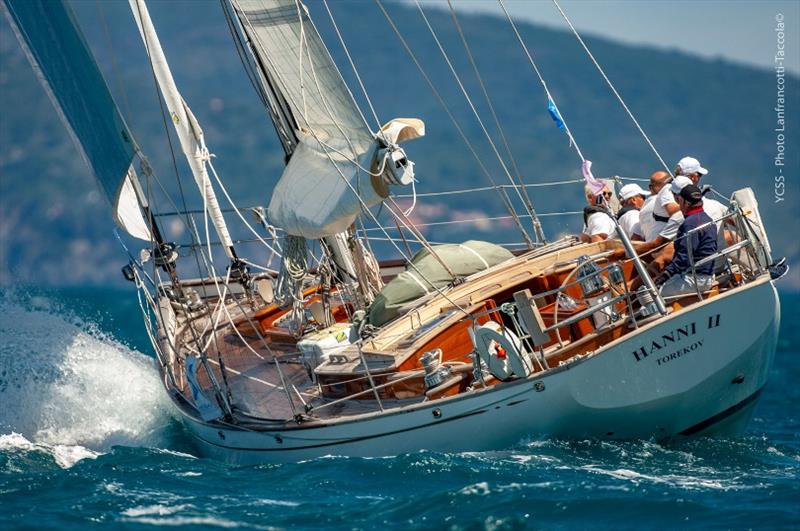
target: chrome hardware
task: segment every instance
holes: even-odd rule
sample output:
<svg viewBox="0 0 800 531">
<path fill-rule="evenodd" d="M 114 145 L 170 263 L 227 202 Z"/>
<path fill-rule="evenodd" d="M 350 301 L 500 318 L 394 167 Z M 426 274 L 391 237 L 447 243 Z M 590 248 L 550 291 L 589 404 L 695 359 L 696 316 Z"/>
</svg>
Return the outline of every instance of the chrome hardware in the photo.
<svg viewBox="0 0 800 531">
<path fill-rule="evenodd" d="M 442 353 L 441 349 L 434 349 L 423 354 L 419 359 L 420 364 L 424 367 L 425 375 L 424 379 L 427 391 L 442 384 L 449 377 L 451 373 L 450 369 L 441 365 L 441 361 Z"/>
<path fill-rule="evenodd" d="M 648 290 L 646 286 L 641 286 L 636 293 L 637 298 L 641 306 L 639 313 L 639 317 L 648 317 L 658 312 L 659 311 L 656 303 L 653 298 L 652 293 Z"/>
<path fill-rule="evenodd" d="M 603 290 L 605 286 L 603 278 L 599 274 L 599 268 L 587 255 L 579 259 L 582 264 L 578 267 L 577 277 L 583 293 L 586 297 Z"/>
</svg>

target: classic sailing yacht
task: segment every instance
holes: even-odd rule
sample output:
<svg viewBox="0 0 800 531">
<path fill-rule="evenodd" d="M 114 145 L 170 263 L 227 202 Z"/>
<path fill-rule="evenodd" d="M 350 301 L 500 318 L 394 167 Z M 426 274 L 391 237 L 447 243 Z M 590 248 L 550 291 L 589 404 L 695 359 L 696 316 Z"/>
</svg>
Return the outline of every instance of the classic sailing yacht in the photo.
<svg viewBox="0 0 800 531">
<path fill-rule="evenodd" d="M 326 455 L 379 456 L 419 450 L 457 451 L 505 448 L 529 437 L 669 438 L 713 433 L 736 434 L 744 430 L 773 362 L 781 313 L 774 283 L 786 266 L 774 260 L 752 191 L 735 191 L 724 219 L 714 220 L 735 235 L 735 243 L 706 259 L 719 265 L 711 290 L 664 301 L 628 238 L 587 244 L 570 237 L 547 244 L 524 184 L 503 163 L 510 185 L 493 183 L 530 246 L 517 254 L 488 242 L 430 245 L 392 195 L 416 186 L 413 163 L 400 143 L 425 135 L 422 121 L 402 117 L 370 128 L 300 0 L 223 0 L 225 15 L 244 65 L 265 106 L 284 149 L 286 167 L 266 210 L 236 208 L 215 170 L 199 124 L 175 84 L 144 0 L 129 0 L 163 100 L 203 200 L 201 228 L 191 212 L 157 213 L 151 195 L 159 182 L 123 120 L 65 1 L 4 0 L 9 21 L 114 208 L 116 223 L 130 235 L 148 242 L 140 255 L 131 253 L 123 274 L 136 285 L 167 393 L 204 452 L 232 462 L 292 461 Z M 180 215 L 193 230 L 192 256 L 183 256 L 158 230 L 164 215 Z M 593 176 L 510 16 L 510 24 L 543 85 L 551 114 L 571 138 L 591 184 Z M 377 263 L 368 238 L 371 230 L 381 231 L 404 261 Z M 401 239 L 391 236 L 374 211 L 378 206 L 395 218 Z M 529 237 L 507 191 L 524 204 L 535 233 Z M 249 240 L 233 238 L 227 224 L 233 220 L 252 235 Z M 401 247 L 406 235 L 422 250 L 412 256 Z M 215 248 L 226 253 L 224 271 L 217 271 Z M 229 218 L 216 197 L 219 190 L 231 204 Z M 309 241 L 320 241 L 320 252 L 309 259 Z M 623 248 L 628 258 L 614 262 L 611 255 Z M 644 282 L 641 290 L 630 291 L 636 275 Z M 271 258 L 279 256 L 280 272 L 269 268 Z M 133 167 L 138 159 L 146 187 Z M 243 246 L 258 249 L 245 256 Z"/>
</svg>

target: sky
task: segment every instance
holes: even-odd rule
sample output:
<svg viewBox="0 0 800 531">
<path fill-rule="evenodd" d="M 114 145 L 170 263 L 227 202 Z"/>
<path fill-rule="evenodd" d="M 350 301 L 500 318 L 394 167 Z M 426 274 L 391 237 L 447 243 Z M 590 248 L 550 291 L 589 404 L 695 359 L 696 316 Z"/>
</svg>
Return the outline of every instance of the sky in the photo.
<svg viewBox="0 0 800 531">
<path fill-rule="evenodd" d="M 707 58 L 721 57 L 725 59 L 773 71 L 777 42 L 776 15 L 784 15 L 786 60 L 783 65 L 794 75 L 800 74 L 800 0 L 558 0 L 561 6 L 581 34 L 600 36 L 626 43 L 676 49 Z M 513 17 L 563 29 L 568 27 L 551 0 L 505 0 L 506 6 Z M 503 15 L 498 2 L 491 0 L 452 0 L 458 11 L 482 12 Z M 447 8 L 445 0 L 423 0 L 425 6 Z"/>
</svg>

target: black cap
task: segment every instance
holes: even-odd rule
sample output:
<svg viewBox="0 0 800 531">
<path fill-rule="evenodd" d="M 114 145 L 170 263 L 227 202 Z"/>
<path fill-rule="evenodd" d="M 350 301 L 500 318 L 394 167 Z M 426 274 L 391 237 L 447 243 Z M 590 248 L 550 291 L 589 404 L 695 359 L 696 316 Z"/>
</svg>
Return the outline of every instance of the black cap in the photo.
<svg viewBox="0 0 800 531">
<path fill-rule="evenodd" d="M 703 196 L 703 192 L 695 185 L 691 184 L 682 188 L 679 195 L 690 204 L 695 204 L 701 202 Z"/>
</svg>

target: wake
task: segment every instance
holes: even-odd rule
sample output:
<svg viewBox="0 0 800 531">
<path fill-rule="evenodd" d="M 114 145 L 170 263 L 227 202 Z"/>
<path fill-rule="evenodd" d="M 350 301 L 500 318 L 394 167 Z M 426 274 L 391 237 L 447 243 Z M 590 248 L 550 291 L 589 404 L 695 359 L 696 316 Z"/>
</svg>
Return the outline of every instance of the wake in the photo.
<svg viewBox="0 0 800 531">
<path fill-rule="evenodd" d="M 168 401 L 160 381 L 154 360 L 125 346 L 101 331 L 92 323 L 81 320 L 51 301 L 38 297 L 23 303 L 11 295 L 0 300 L 0 452 L 16 448 L 22 451 L 47 449 L 60 465 L 68 467 L 84 457 L 94 457 L 116 445 L 131 446 L 158 446 L 166 427 L 172 423 Z"/>
</svg>

